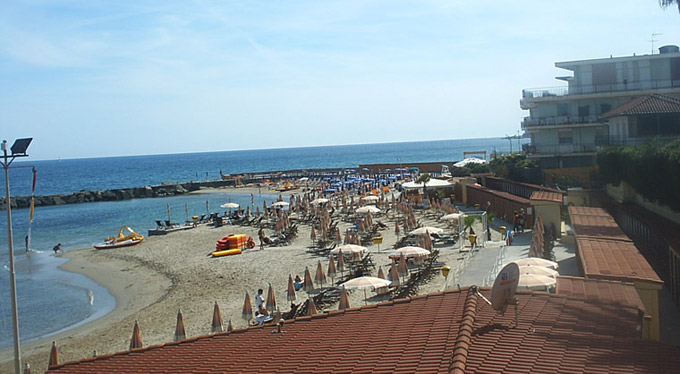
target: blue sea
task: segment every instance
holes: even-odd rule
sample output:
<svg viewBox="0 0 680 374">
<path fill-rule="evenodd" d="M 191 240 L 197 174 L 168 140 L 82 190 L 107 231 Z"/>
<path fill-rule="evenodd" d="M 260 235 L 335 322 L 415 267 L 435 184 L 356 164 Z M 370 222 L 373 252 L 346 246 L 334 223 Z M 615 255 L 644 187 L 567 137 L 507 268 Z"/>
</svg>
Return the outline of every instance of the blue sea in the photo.
<svg viewBox="0 0 680 374">
<path fill-rule="evenodd" d="M 168 218 L 167 206 L 170 206 L 171 221 L 182 222 L 188 217 L 206 213 L 206 200 L 212 212 L 220 211 L 219 205 L 231 200 L 244 206 L 250 205 L 250 194 L 204 194 L 42 207 L 37 207 L 31 229 L 31 252 L 25 253 L 25 237 L 28 231 L 29 209 L 14 209 L 12 215 L 20 335 L 22 343 L 54 334 L 101 317 L 115 308 L 115 300 L 107 290 L 84 276 L 63 271 L 58 268 L 65 260 L 54 256 L 51 249 L 59 241 L 65 250 L 86 247 L 116 233 L 121 226 L 129 226 L 142 233 L 155 226 L 155 220 Z M 510 152 L 510 141 L 502 138 L 474 139 L 256 150 L 98 158 L 15 162 L 12 166 L 33 166 L 37 171 L 36 195 L 42 195 L 143 186 L 174 182 L 218 180 L 221 172 L 231 174 L 297 169 L 338 168 L 355 168 L 361 164 L 382 163 L 407 164 L 411 162 L 454 162 L 462 159 L 464 151 Z M 2 212 L 0 218 L 0 349 L 11 348 L 12 333 L 6 212 Z M 10 169 L 10 190 L 13 196 L 25 196 L 31 193 L 32 173 L 30 167 Z M 271 203 L 278 197 L 273 195 L 255 196 L 255 204 Z M 518 149 L 517 139 L 512 141 L 513 151 Z M 89 293 L 95 296 L 91 305 Z"/>
</svg>

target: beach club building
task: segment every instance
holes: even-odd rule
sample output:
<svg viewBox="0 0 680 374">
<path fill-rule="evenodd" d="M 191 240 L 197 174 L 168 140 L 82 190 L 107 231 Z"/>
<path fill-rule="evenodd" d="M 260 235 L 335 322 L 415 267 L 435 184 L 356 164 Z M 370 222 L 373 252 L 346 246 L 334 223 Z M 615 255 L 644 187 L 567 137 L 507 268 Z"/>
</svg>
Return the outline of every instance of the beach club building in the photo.
<svg viewBox="0 0 680 374">
<path fill-rule="evenodd" d="M 651 138 L 674 139 L 680 138 L 680 78 L 680 48 L 670 45 L 661 47 L 658 54 L 626 56 L 562 62 L 555 63 L 556 67 L 570 71 L 570 75 L 560 76 L 556 78 L 567 82 L 567 86 L 523 90 L 520 105 L 523 110 L 528 110 L 529 114 L 520 125 L 532 142 L 524 147 L 529 159 L 535 160 L 544 171 L 547 180 L 562 175 L 574 176 L 586 185 L 595 166 L 595 154 L 600 147 L 612 144 L 637 144 L 647 141 Z"/>
</svg>

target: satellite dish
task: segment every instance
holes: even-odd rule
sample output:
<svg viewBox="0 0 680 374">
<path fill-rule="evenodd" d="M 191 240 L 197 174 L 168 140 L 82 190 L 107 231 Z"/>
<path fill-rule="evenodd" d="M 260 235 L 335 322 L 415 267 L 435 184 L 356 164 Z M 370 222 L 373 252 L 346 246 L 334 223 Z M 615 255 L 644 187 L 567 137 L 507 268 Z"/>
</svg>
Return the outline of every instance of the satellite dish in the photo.
<svg viewBox="0 0 680 374">
<path fill-rule="evenodd" d="M 508 305 L 515 302 L 514 296 L 519 282 L 520 274 L 520 269 L 518 264 L 511 262 L 501 269 L 495 280 L 493 287 L 492 286 L 490 301 L 493 309 L 503 314 L 507 308 Z"/>
</svg>

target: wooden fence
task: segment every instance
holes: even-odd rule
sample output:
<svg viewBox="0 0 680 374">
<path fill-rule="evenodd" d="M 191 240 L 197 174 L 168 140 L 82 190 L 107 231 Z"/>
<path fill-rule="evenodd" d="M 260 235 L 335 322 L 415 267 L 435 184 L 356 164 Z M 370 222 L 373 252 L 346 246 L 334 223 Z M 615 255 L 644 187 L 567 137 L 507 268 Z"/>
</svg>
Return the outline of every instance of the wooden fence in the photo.
<svg viewBox="0 0 680 374">
<path fill-rule="evenodd" d="M 512 223 L 514 219 L 515 212 L 524 209 L 525 213 L 525 228 L 533 227 L 534 221 L 534 213 L 529 200 L 506 192 L 497 191 L 489 188 L 473 185 L 465 185 L 467 196 L 467 204 L 472 205 L 479 204 L 482 210 L 486 208 L 488 201 L 491 205 L 489 210 L 495 212 L 498 218 L 506 221 Z M 510 226 L 508 229 L 512 229 Z"/>
</svg>

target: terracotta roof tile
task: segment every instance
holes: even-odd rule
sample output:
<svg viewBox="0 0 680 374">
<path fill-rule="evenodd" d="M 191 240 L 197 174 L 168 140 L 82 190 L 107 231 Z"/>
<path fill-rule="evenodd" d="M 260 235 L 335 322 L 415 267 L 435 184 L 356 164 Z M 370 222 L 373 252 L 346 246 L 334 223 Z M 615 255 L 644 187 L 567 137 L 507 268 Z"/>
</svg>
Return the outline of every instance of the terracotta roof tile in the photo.
<svg viewBox="0 0 680 374">
<path fill-rule="evenodd" d="M 633 283 L 624 282 L 599 279 L 587 279 L 582 277 L 562 276 L 558 276 L 556 290 L 557 294 L 582 299 L 593 302 L 603 302 L 637 308 L 645 312 L 644 306 L 635 288 Z"/>
<path fill-rule="evenodd" d="M 582 237 L 577 237 L 577 245 L 580 259 L 586 278 L 597 278 L 631 282 L 636 281 L 646 281 L 659 284 L 664 283 L 632 242 L 613 240 Z"/>
<path fill-rule="evenodd" d="M 680 366 L 680 347 L 639 340 L 637 328 L 637 308 L 624 305 L 615 305 L 604 299 L 598 302 L 572 294 L 568 297 L 546 293 L 518 292 L 519 326 L 514 327 L 513 307 L 504 315 L 499 315 L 468 288 L 457 291 L 434 294 L 361 308 L 353 308 L 340 313 L 324 313 L 325 318 L 299 319 L 285 323 L 283 334 L 272 334 L 273 327 L 243 329 L 236 333 L 223 333 L 82 360 L 53 367 L 49 373 L 86 373 L 109 372 L 182 373 L 191 372 L 214 373 L 330 372 L 337 373 L 443 373 L 458 367 L 466 373 L 507 373 L 590 372 L 619 373 L 631 370 L 636 373 L 670 371 Z"/>
<path fill-rule="evenodd" d="M 563 194 L 558 193 L 554 192 L 544 191 L 534 191 L 531 195 L 530 200 L 545 201 L 560 203 L 560 205 L 563 201 Z"/>
<path fill-rule="evenodd" d="M 572 214 L 570 217 L 573 230 L 577 237 L 605 238 L 609 239 L 625 241 L 632 241 L 623 231 L 613 218 L 609 215 L 605 216 L 593 215 L 576 215 Z"/>
<path fill-rule="evenodd" d="M 620 116 L 650 114 L 673 113 L 680 113 L 680 99 L 674 97 L 658 94 L 652 94 L 633 99 L 628 102 L 601 115 L 600 118 L 610 118 Z"/>
<path fill-rule="evenodd" d="M 568 210 L 570 215 L 578 215 L 595 216 L 612 217 L 605 209 L 601 208 L 592 207 L 576 206 L 569 206 Z"/>
</svg>

